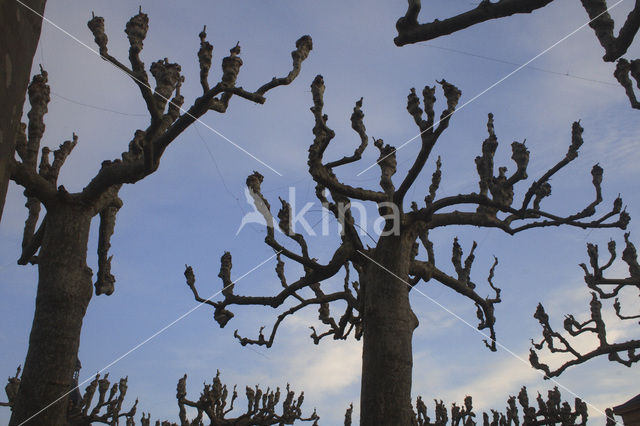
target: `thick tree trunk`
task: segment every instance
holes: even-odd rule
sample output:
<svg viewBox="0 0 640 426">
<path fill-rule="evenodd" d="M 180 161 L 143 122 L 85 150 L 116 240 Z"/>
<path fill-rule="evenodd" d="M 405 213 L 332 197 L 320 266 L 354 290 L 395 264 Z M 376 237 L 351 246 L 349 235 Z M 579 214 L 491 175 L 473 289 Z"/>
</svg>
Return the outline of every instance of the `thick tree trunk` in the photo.
<svg viewBox="0 0 640 426">
<path fill-rule="evenodd" d="M 71 390 L 72 376 L 76 363 L 83 318 L 92 295 L 92 273 L 86 263 L 87 247 L 91 218 L 91 213 L 73 206 L 58 205 L 48 210 L 46 228 L 39 257 L 39 278 L 35 313 L 30 336 L 29 345 L 18 396 L 11 419 L 10 425 L 18 425 L 30 418 L 28 424 L 49 426 L 66 424 L 67 400 L 66 394 Z"/>
<path fill-rule="evenodd" d="M 361 396 L 361 426 L 407 426 L 412 424 L 411 392 L 412 374 L 412 333 L 419 323 L 409 304 L 408 274 L 411 249 L 415 238 L 405 235 L 381 237 L 374 254 L 374 259 L 398 277 L 399 279 L 372 262 L 366 270 L 364 286 L 364 321 L 362 383 Z"/>
<path fill-rule="evenodd" d="M 32 63 L 40 35 L 42 19 L 14 0 L 0 0 L 0 59 L 0 97 L 2 104 L 0 111 L 0 220 L 2 215 L 9 178 L 9 161 L 14 158 L 15 142 L 15 137 L 22 115 L 26 92 L 30 77 Z M 46 0 L 22 0 L 26 5 L 43 15 Z"/>
</svg>

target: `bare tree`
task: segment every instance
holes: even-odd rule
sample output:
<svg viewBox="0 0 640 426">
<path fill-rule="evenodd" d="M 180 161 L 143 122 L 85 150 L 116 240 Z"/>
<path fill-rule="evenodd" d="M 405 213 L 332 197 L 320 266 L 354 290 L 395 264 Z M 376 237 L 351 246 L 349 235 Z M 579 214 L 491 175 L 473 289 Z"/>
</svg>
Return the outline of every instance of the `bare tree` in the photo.
<svg viewBox="0 0 640 426">
<path fill-rule="evenodd" d="M 220 379 L 220 372 L 218 371 L 211 385 L 205 384 L 199 399 L 195 401 L 191 401 L 186 398 L 186 374 L 178 381 L 177 394 L 181 426 L 197 426 L 204 425 L 203 420 L 205 414 L 212 425 L 261 426 L 293 424 L 297 421 L 314 421 L 313 425 L 317 426 L 319 418 L 315 411 L 308 417 L 304 417 L 301 409 L 304 399 L 304 391 L 296 398 L 294 392 L 290 390 L 289 383 L 286 387 L 286 395 L 282 401 L 282 408 L 280 412 L 276 411 L 278 405 L 281 401 L 281 391 L 277 387 L 275 391 L 268 388 L 265 392 L 257 386 L 253 387 L 246 387 L 247 409 L 242 415 L 232 418 L 226 418 L 234 409 L 234 403 L 238 396 L 235 385 L 229 402 L 229 392 L 226 385 L 223 385 Z M 197 411 L 196 417 L 190 421 L 187 416 L 186 407 L 194 407 Z"/>
<path fill-rule="evenodd" d="M 26 189 L 28 213 L 19 264 L 38 264 L 39 279 L 35 312 L 23 374 L 10 424 L 18 424 L 38 414 L 38 425 L 63 425 L 68 391 L 70 387 L 78 349 L 82 321 L 92 295 L 92 272 L 85 261 L 91 220 L 96 215 L 100 216 L 98 251 L 99 268 L 95 285 L 95 293 L 110 295 L 114 290 L 115 279 L 111 272 L 110 238 L 114 231 L 116 215 L 123 203 L 117 195 L 123 184 L 136 182 L 151 174 L 158 168 L 165 149 L 189 126 L 210 110 L 225 113 L 234 95 L 262 105 L 269 90 L 292 82 L 299 73 L 302 62 L 313 48 L 311 39 L 308 35 L 299 39 L 292 54 L 293 67 L 285 77 L 272 79 L 255 91 L 249 91 L 235 85 L 242 63 L 239 44 L 232 48 L 229 56 L 222 60 L 222 74 L 219 82 L 210 87 L 208 77 L 212 62 L 212 45 L 206 41 L 205 29 L 200 34 L 200 48 L 198 52 L 202 93 L 187 110 L 182 108 L 184 100 L 180 92 L 184 79 L 179 65 L 164 59 L 151 63 L 150 72 L 155 81 L 155 88 L 151 87 L 148 74 L 140 55 L 148 28 L 148 16 L 141 11 L 127 22 L 125 31 L 129 40 L 129 67 L 108 52 L 103 18 L 95 16 L 88 23 L 103 58 L 130 76 L 140 92 L 148 110 L 150 121 L 146 129 L 136 131 L 121 159 L 104 162 L 95 177 L 79 193 L 70 193 L 57 183 L 58 172 L 78 141 L 76 134 L 53 152 L 53 162 L 49 160 L 50 149 L 43 146 L 38 168 L 38 157 L 45 128 L 44 116 L 47 111 L 50 90 L 46 70 L 34 76 L 28 90 L 30 105 L 28 128 L 23 124 L 15 147 L 21 160 L 12 159 L 10 167 L 11 179 Z M 41 205 L 45 206 L 46 214 L 36 231 Z"/>
<path fill-rule="evenodd" d="M 0 68 L 2 72 L 4 81 L 0 85 L 0 97 L 3 101 L 3 106 L 0 110 L 0 221 L 2 216 L 8 184 L 10 177 L 10 163 L 15 154 L 15 142 L 21 120 L 26 91 L 31 74 L 32 63 L 40 35 L 42 22 L 41 16 L 44 12 L 46 0 L 23 0 L 20 5 L 16 0 L 2 0 L 0 4 L 0 39 L 4 40 L 0 45 Z"/>
<path fill-rule="evenodd" d="M 572 337 L 584 335 L 590 335 L 597 338 L 598 346 L 587 352 L 582 352 L 574 347 L 569 339 L 553 329 L 543 306 L 539 304 L 534 316 L 540 323 L 542 327 L 543 339 L 538 343 L 533 342 L 533 347 L 530 352 L 530 361 L 533 367 L 543 371 L 547 377 L 559 376 L 563 371 L 572 366 L 584 363 L 595 357 L 606 355 L 610 361 L 614 361 L 629 367 L 634 363 L 640 361 L 640 340 L 635 339 L 611 343 L 607 336 L 607 325 L 602 315 L 602 300 L 615 298 L 613 305 L 616 315 L 620 320 L 633 321 L 640 319 L 640 313 L 624 314 L 618 296 L 623 289 L 633 289 L 640 290 L 640 267 L 638 263 L 636 249 L 629 239 L 629 233 L 625 233 L 625 240 L 626 245 L 622 255 L 622 260 L 628 265 L 629 277 L 623 278 L 607 278 L 602 275 L 613 263 L 616 258 L 616 245 L 613 240 L 608 243 L 609 260 L 601 267 L 599 261 L 598 246 L 593 244 L 587 244 L 587 250 L 590 261 L 591 270 L 584 264 L 580 265 L 585 273 L 585 282 L 591 291 L 592 298 L 590 302 L 590 318 L 583 322 L 578 321 L 573 315 L 566 315 L 564 322 L 564 329 Z M 571 359 L 552 369 L 549 365 L 540 362 L 537 351 L 547 348 L 549 352 L 569 355 Z"/>
<path fill-rule="evenodd" d="M 408 0 L 408 8 L 406 14 L 397 21 L 396 26 L 399 35 L 394 39 L 395 44 L 399 46 L 430 40 L 459 31 L 480 23 L 495 19 L 499 19 L 517 14 L 530 13 L 548 5 L 555 0 L 501 0 L 494 2 L 483 0 L 476 7 L 458 15 L 442 20 L 437 19 L 431 22 L 422 24 L 418 23 L 418 16 L 421 10 L 421 0 Z M 634 91 L 633 80 L 640 89 L 640 59 L 635 59 L 630 61 L 622 57 L 627 51 L 640 27 L 640 1 L 636 0 L 634 8 L 628 15 L 617 36 L 614 35 L 614 21 L 608 12 L 607 0 L 580 0 L 591 22 L 589 24 L 605 51 L 603 61 L 612 62 L 618 61 L 613 75 L 623 87 L 632 107 L 640 110 L 640 104 Z"/>
<path fill-rule="evenodd" d="M 352 332 L 356 339 L 363 337 L 363 362 L 360 410 L 362 425 L 386 424 L 387 419 L 394 419 L 395 424 L 411 424 L 412 334 L 418 323 L 409 303 L 409 291 L 420 282 L 436 281 L 470 300 L 476 305 L 479 330 L 486 330 L 486 346 L 495 351 L 495 305 L 500 302 L 500 290 L 492 283 L 497 258 L 489 272 L 487 289 L 482 289 L 470 278 L 476 243 L 465 257 L 458 239 L 453 241 L 452 258 L 455 275 L 446 273 L 436 259 L 429 231 L 446 226 L 465 225 L 498 229 L 511 235 L 525 230 L 563 225 L 585 228 L 625 228 L 629 220 L 620 198 L 616 199 L 610 211 L 595 219 L 596 208 L 603 200 L 601 189 L 603 170 L 597 164 L 591 171 L 596 198 L 576 214 L 563 215 L 547 212 L 541 208 L 541 201 L 551 194 L 550 178 L 576 158 L 583 142 L 581 125 L 573 123 L 571 142 L 566 156 L 530 185 L 518 207 L 514 205 L 514 186 L 527 178 L 529 151 L 523 142 L 513 142 L 511 148 L 516 170 L 508 176 L 506 167 L 494 168 L 494 158 L 498 145 L 492 113 L 487 119 L 488 136 L 482 144 L 481 155 L 475 159 L 479 180 L 479 192 L 439 197 L 437 193 L 441 178 L 441 159 L 436 160 L 430 187 L 422 205 L 412 202 L 406 210 L 405 196 L 426 165 L 434 145 L 447 127 L 461 95 L 460 90 L 444 80 L 440 82 L 447 105 L 436 124 L 434 110 L 436 88 L 427 86 L 423 91 L 423 110 L 414 88 L 408 96 L 407 109 L 420 131 L 421 149 L 399 186 L 395 187 L 392 177 L 396 172 L 396 149 L 374 138 L 374 144 L 379 151 L 380 190 L 359 188 L 340 181 L 334 172 L 337 167 L 359 161 L 368 143 L 361 100 L 356 103 L 351 118 L 352 126 L 361 140 L 353 155 L 334 161 L 324 160 L 324 154 L 335 134 L 327 125 L 328 116 L 323 113 L 325 85 L 321 76 L 317 76 L 311 85 L 315 138 L 309 149 L 308 161 L 309 171 L 316 184 L 315 194 L 342 226 L 341 243 L 327 263 L 321 263 L 311 254 L 305 236 L 296 232 L 291 223 L 291 206 L 283 199 L 277 215 L 279 229 L 300 248 L 292 251 L 276 238 L 274 218 L 269 202 L 261 193 L 262 176 L 256 172 L 248 177 L 246 183 L 267 224 L 265 243 L 277 253 L 276 273 L 282 286 L 279 293 L 265 296 L 244 296 L 235 294 L 231 278 L 232 256 L 225 252 L 221 259 L 222 300 L 216 301 L 202 298 L 198 293 L 192 268 L 186 267 L 186 280 L 196 300 L 214 307 L 214 318 L 223 328 L 234 315 L 229 308 L 234 305 L 259 305 L 277 308 L 288 302 L 290 307 L 279 314 L 269 334 L 265 337 L 262 327 L 257 338 L 251 339 L 235 333 L 241 344 L 272 345 L 278 328 L 284 319 L 309 306 L 318 306 L 319 319 L 325 326 L 325 330 L 312 329 L 311 337 L 315 343 L 330 335 L 333 339 L 346 339 Z M 373 248 L 365 247 L 358 234 L 351 211 L 351 201 L 374 202 L 386 225 Z M 292 282 L 286 278 L 284 258 L 302 265 L 303 275 Z M 324 281 L 341 273 L 344 269 L 344 284 L 341 290 L 328 292 Z M 330 304 L 338 301 L 347 307 L 339 317 L 331 314 Z M 422 260 L 418 254 L 420 243 L 427 255 Z M 357 279 L 352 281 L 351 269 L 357 273 Z"/>
</svg>

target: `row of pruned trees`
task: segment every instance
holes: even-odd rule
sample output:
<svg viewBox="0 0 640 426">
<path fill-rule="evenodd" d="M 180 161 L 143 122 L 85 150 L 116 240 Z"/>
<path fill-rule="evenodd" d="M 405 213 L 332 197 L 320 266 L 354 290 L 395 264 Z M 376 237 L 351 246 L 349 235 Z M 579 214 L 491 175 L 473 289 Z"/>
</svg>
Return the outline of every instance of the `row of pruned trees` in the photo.
<svg viewBox="0 0 640 426">
<path fill-rule="evenodd" d="M 408 171 L 398 178 L 396 149 L 380 139 L 371 138 L 378 152 L 379 188 L 359 188 L 337 178 L 336 169 L 359 161 L 369 142 L 361 99 L 354 106 L 351 122 L 359 140 L 352 156 L 328 160 L 326 151 L 335 136 L 324 110 L 325 83 L 319 74 L 311 84 L 313 135 L 307 162 L 317 197 L 342 226 L 341 242 L 326 264 L 314 258 L 304 237 L 291 227 L 291 208 L 284 200 L 276 213 L 260 189 L 264 178 L 257 172 L 247 177 L 247 185 L 267 224 L 265 243 L 278 252 L 276 272 L 283 289 L 277 294 L 258 296 L 236 295 L 231 277 L 232 259 L 228 252 L 221 258 L 222 301 L 203 299 L 196 288 L 194 271 L 189 267 L 184 273 L 194 298 L 213 307 L 215 318 L 223 328 L 233 316 L 233 305 L 258 305 L 279 308 L 293 301 L 293 305 L 280 313 L 268 337 L 261 332 L 256 339 L 237 335 L 241 344 L 272 345 L 280 322 L 304 308 L 316 305 L 324 330 L 313 330 L 312 339 L 317 343 L 325 337 L 363 339 L 361 425 L 373 424 L 445 424 L 443 404 L 436 404 L 436 423 L 426 417 L 426 406 L 418 399 L 415 412 L 411 405 L 412 335 L 419 322 L 410 307 L 409 292 L 422 282 L 439 283 L 471 301 L 477 312 L 479 329 L 487 331 L 486 347 L 496 351 L 496 309 L 501 300 L 501 289 L 492 281 L 497 259 L 489 271 L 488 285 L 482 287 L 471 277 L 475 244 L 465 256 L 458 240 L 454 240 L 451 260 L 455 273 L 450 275 L 436 256 L 431 231 L 446 226 L 475 226 L 512 234 L 552 226 L 625 229 L 630 219 L 619 197 L 601 213 L 603 170 L 596 164 L 590 172 L 595 197 L 565 216 L 543 208 L 544 200 L 551 195 L 551 177 L 557 177 L 577 156 L 583 141 L 581 123 L 573 122 L 567 154 L 546 172 L 530 181 L 528 176 L 529 150 L 523 141 L 511 144 L 513 172 L 495 163 L 498 142 L 492 113 L 487 116 L 487 135 L 475 160 L 478 178 L 478 191 L 461 194 L 440 194 L 442 160 L 432 158 L 432 150 L 449 125 L 463 92 L 445 79 L 438 82 L 444 98 L 439 117 L 435 87 L 425 86 L 420 95 L 412 88 L 407 99 L 407 110 L 420 134 L 420 149 Z M 122 412 L 127 379 L 110 388 L 107 379 L 97 377 L 70 412 L 67 394 L 72 387 L 81 327 L 92 293 L 109 295 L 115 290 L 109 252 L 117 211 L 123 206 L 118 194 L 124 183 L 135 183 L 156 171 L 165 149 L 189 126 L 210 110 L 225 114 L 233 96 L 264 104 L 267 91 L 293 82 L 313 46 L 309 36 L 297 40 L 291 69 L 285 77 L 273 78 L 253 92 L 236 85 L 242 62 L 238 45 L 222 60 L 220 80 L 212 86 L 209 81 L 213 48 L 201 31 L 199 55 L 201 95 L 186 109 L 180 90 L 184 80 L 180 66 L 165 59 L 154 62 L 149 69 L 154 85 L 140 56 L 149 23 L 142 10 L 127 23 L 125 31 L 129 40 L 129 65 L 109 53 L 103 18 L 94 16 L 88 24 L 103 59 L 127 73 L 138 88 L 149 113 L 148 127 L 135 131 L 123 158 L 104 162 L 95 177 L 78 193 L 70 193 L 56 181 L 63 163 L 78 142 L 75 136 L 54 151 L 41 146 L 50 91 L 45 70 L 35 75 L 28 89 L 31 112 L 16 137 L 17 158 L 10 163 L 11 179 L 25 188 L 28 212 L 20 262 L 36 264 L 39 272 L 38 299 L 23 376 L 13 378 L 9 397 L 14 425 L 37 416 L 43 424 L 61 425 L 76 417 L 78 422 L 132 420 L 136 408 Z M 640 274 L 635 249 L 627 237 L 622 259 L 629 265 L 629 278 L 605 278 L 602 273 L 614 262 L 616 245 L 609 244 L 610 259 L 601 267 L 596 246 L 587 247 L 591 269 L 584 265 L 587 286 L 594 292 L 590 320 L 582 323 L 569 315 L 563 327 L 570 336 L 594 332 L 601 345 L 586 354 L 573 349 L 569 338 L 555 331 L 541 305 L 535 313 L 543 328 L 543 339 L 532 348 L 531 363 L 550 377 L 601 354 L 628 366 L 638 360 L 639 341 L 609 342 L 601 312 L 601 300 L 616 297 L 624 287 L 638 287 Z M 420 1 L 410 0 L 406 16 L 398 21 L 398 45 L 439 37 L 492 18 L 533 11 L 551 1 L 510 0 L 484 1 L 466 14 L 430 24 L 417 24 Z M 177 385 L 181 423 L 194 424 L 228 414 L 237 396 L 235 390 L 227 407 L 228 392 L 217 376 L 196 402 L 186 399 L 185 378 Z M 640 25 L 636 5 L 618 36 L 614 37 L 604 1 L 582 1 L 609 61 L 622 57 Z M 281 414 L 274 414 L 280 391 L 247 390 L 248 413 L 270 411 L 273 423 L 260 423 L 249 414 L 245 424 L 278 424 L 302 418 L 301 403 L 288 389 Z M 349 206 L 355 200 L 372 203 L 386 222 L 385 230 L 372 248 L 362 243 Z M 573 408 L 561 403 L 556 392 L 536 409 L 519 397 L 525 418 L 554 413 L 560 423 L 584 421 L 582 402 Z M 100 216 L 97 280 L 85 262 L 91 218 Z M 619 59 L 616 74 L 635 108 L 628 76 L 638 80 L 637 62 Z M 553 369 L 539 360 L 536 350 L 544 349 L 571 354 L 575 359 Z M 421 172 L 432 168 L 431 185 L 420 202 L 406 199 Z M 451 411 L 452 422 L 467 424 L 473 417 L 471 400 Z M 501 424 L 515 418 L 515 399 L 511 399 L 505 414 L 487 414 L 485 424 Z M 341 272 L 345 277 L 343 289 L 330 292 L 322 284 Z M 285 272 L 285 261 L 301 265 L 303 276 L 291 279 Z M 623 311 L 618 300 L 614 306 L 619 319 L 636 320 L 638 313 Z M 346 308 L 337 316 L 330 308 L 338 300 Z M 528 182 L 526 192 L 516 193 L 516 184 Z M 197 411 L 195 420 L 187 419 L 187 406 Z M 291 239 L 298 249 L 289 249 L 282 239 Z M 98 402 L 90 408 L 97 388 Z M 41 206 L 47 211 L 39 222 Z M 316 421 L 315 413 L 304 419 Z"/>
</svg>

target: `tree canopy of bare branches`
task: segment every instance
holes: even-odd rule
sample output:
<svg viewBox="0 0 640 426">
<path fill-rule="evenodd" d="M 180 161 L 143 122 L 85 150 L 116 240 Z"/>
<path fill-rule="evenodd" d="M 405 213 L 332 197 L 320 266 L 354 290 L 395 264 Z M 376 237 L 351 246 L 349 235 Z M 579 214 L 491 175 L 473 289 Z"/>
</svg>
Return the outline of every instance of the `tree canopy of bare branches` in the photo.
<svg viewBox="0 0 640 426">
<path fill-rule="evenodd" d="M 418 19 L 422 6 L 420 0 L 408 0 L 408 7 L 405 16 L 399 18 L 396 24 L 398 35 L 394 40 L 395 44 L 399 46 L 430 40 L 456 32 L 487 21 L 507 17 L 516 14 L 531 13 L 548 5 L 555 0 L 501 0 L 494 2 L 487 0 L 482 0 L 476 7 L 465 12 L 443 20 L 436 19 L 432 22 L 419 24 Z M 614 72 L 614 76 L 624 89 L 633 109 L 640 109 L 640 103 L 634 90 L 633 83 L 640 89 L 640 59 L 628 60 L 622 57 L 631 45 L 640 27 L 640 2 L 635 0 L 635 5 L 620 28 L 617 37 L 614 33 L 615 22 L 609 13 L 609 7 L 606 0 L 581 0 L 581 4 L 587 13 L 589 24 L 605 52 L 603 60 L 607 62 L 613 62 L 618 61 Z"/>
<path fill-rule="evenodd" d="M 639 312 L 624 313 L 618 296 L 623 289 L 640 289 L 640 268 L 635 247 L 629 239 L 629 233 L 625 233 L 625 248 L 622 254 L 622 259 L 628 266 L 629 276 L 625 278 L 604 278 L 604 271 L 612 266 L 616 257 L 616 244 L 612 239 L 608 245 L 609 258 L 605 264 L 600 267 L 598 245 L 588 244 L 587 249 L 591 269 L 585 264 L 580 265 L 585 273 L 584 280 L 591 292 L 590 311 L 590 319 L 581 322 L 572 315 L 565 316 L 563 328 L 572 338 L 566 337 L 552 328 L 549 317 L 542 304 L 539 304 L 534 316 L 541 324 L 543 337 L 539 343 L 534 342 L 530 352 L 530 361 L 533 367 L 543 371 L 547 377 L 558 376 L 569 367 L 584 363 L 595 357 L 606 355 L 609 360 L 629 367 L 640 360 L 640 340 L 634 339 L 612 343 L 607 335 L 607 324 L 602 314 L 602 301 L 608 299 L 615 298 L 613 305 L 617 318 L 623 321 L 637 321 L 640 317 Z M 539 360 L 538 352 L 544 348 L 553 353 L 569 355 L 569 360 L 554 368 Z M 577 349 L 570 339 L 582 335 L 591 335 L 597 339 L 598 346 L 586 352 Z"/>
<path fill-rule="evenodd" d="M 114 293 L 115 278 L 111 271 L 110 239 L 114 231 L 116 215 L 123 204 L 118 195 L 123 184 L 137 182 L 156 171 L 166 149 L 188 127 L 209 111 L 225 113 L 233 96 L 261 104 L 266 101 L 267 92 L 277 87 L 290 84 L 297 76 L 312 47 L 310 36 L 300 37 L 292 54 L 292 67 L 285 76 L 272 78 L 253 92 L 236 85 L 242 62 L 239 45 L 232 47 L 229 55 L 221 61 L 221 72 L 217 83 L 209 84 L 213 47 L 206 39 L 206 29 L 200 32 L 198 54 L 202 94 L 187 108 L 183 108 L 184 98 L 180 91 L 184 81 L 180 65 L 165 58 L 152 63 L 147 72 L 141 53 L 149 25 L 148 16 L 141 11 L 126 23 L 125 31 L 129 40 L 128 65 L 118 59 L 109 51 L 104 19 L 94 15 L 88 24 L 103 59 L 127 74 L 139 91 L 149 114 L 149 126 L 135 131 L 128 147 L 119 159 L 103 161 L 97 173 L 79 193 L 69 193 L 58 181 L 58 175 L 65 161 L 80 140 L 75 134 L 53 151 L 53 160 L 50 159 L 51 149 L 41 146 L 45 130 L 45 116 L 50 98 L 47 72 L 43 70 L 32 79 L 28 92 L 31 109 L 28 114 L 28 125 L 23 124 L 15 147 L 19 159 L 12 159 L 10 166 L 11 179 L 25 188 L 28 212 L 19 264 L 38 264 L 39 278 L 35 315 L 21 383 L 14 408 L 11 423 L 18 424 L 36 415 L 53 425 L 62 424 L 66 397 L 49 406 L 69 389 L 78 348 L 82 321 L 92 295 L 92 272 L 86 264 L 87 244 L 92 217 L 99 215 L 98 270 L 94 286 L 97 295 Z M 38 227 L 41 206 L 45 206 L 46 212 Z M 53 384 L 42 388 L 42 381 Z"/>
<path fill-rule="evenodd" d="M 447 105 L 436 120 L 436 87 L 425 86 L 421 100 L 413 88 L 408 95 L 407 110 L 420 132 L 420 150 L 409 169 L 396 186 L 392 178 L 396 172 L 396 149 L 379 139 L 371 138 L 379 154 L 380 190 L 352 186 L 339 180 L 335 172 L 338 167 L 359 161 L 370 140 L 365 128 L 362 98 L 356 102 L 350 119 L 360 142 L 352 155 L 336 160 L 325 160 L 325 151 L 336 134 L 327 124 L 328 117 L 324 112 L 324 80 L 318 75 L 311 84 L 314 140 L 309 149 L 308 160 L 309 172 L 316 185 L 315 195 L 342 226 L 341 243 L 325 263 L 319 262 L 312 254 L 304 235 L 296 232 L 291 223 L 291 207 L 284 199 L 275 217 L 268 199 L 261 192 L 263 176 L 255 172 L 247 178 L 246 184 L 266 223 L 265 243 L 276 252 L 276 274 L 283 289 L 273 295 L 247 296 L 236 294 L 231 274 L 232 258 L 228 252 L 222 256 L 219 276 L 222 282 L 222 301 L 202 298 L 196 288 L 194 270 L 188 266 L 185 271 L 186 281 L 196 300 L 213 308 L 215 320 L 223 327 L 233 318 L 232 305 L 260 305 L 278 309 L 287 302 L 292 306 L 281 311 L 267 336 L 261 326 L 257 338 L 250 338 L 235 334 L 241 344 L 272 346 L 279 327 L 286 318 L 309 306 L 316 306 L 323 329 L 312 328 L 311 337 L 316 344 L 326 336 L 343 341 L 351 334 L 357 339 L 363 338 L 363 364 L 361 398 L 361 424 L 383 424 L 386 419 L 393 418 L 400 424 L 411 424 L 412 333 L 419 323 L 409 304 L 409 292 L 422 281 L 430 285 L 439 283 L 471 301 L 477 309 L 478 327 L 484 334 L 487 347 L 496 351 L 496 305 L 501 302 L 501 291 L 493 282 L 497 258 L 488 272 L 488 287 L 481 287 L 470 277 L 476 243 L 465 255 L 458 238 L 454 240 L 451 255 L 455 274 L 448 274 L 437 260 L 429 232 L 434 229 L 455 225 L 495 228 L 511 235 L 527 230 L 562 225 L 583 228 L 625 228 L 630 219 L 618 197 L 608 210 L 596 216 L 597 208 L 604 200 L 601 189 L 603 170 L 596 164 L 590 172 L 595 198 L 571 214 L 558 214 L 542 209 L 543 200 L 551 195 L 550 179 L 575 159 L 583 142 L 583 127 L 576 121 L 571 128 L 571 140 L 566 154 L 553 167 L 531 182 L 516 202 L 515 185 L 528 179 L 529 150 L 524 142 L 512 142 L 511 147 L 514 171 L 508 174 L 506 167 L 495 167 L 494 158 L 498 145 L 493 115 L 489 114 L 487 124 L 488 135 L 481 145 L 481 153 L 475 160 L 479 181 L 479 192 L 442 196 L 438 193 L 443 162 L 439 157 L 434 163 L 430 188 L 421 203 L 404 201 L 407 193 L 429 161 L 432 149 L 447 127 L 461 96 L 461 90 L 445 80 L 438 81 Z M 365 247 L 358 234 L 350 208 L 353 200 L 374 202 L 381 217 L 385 219 L 385 226 L 374 248 Z M 322 282 L 342 273 L 345 283 L 339 291 L 327 292 Z M 291 281 L 285 274 L 285 260 L 302 266 L 303 275 Z M 276 218 L 282 237 L 293 241 L 298 250 L 290 250 L 275 234 Z M 341 314 L 331 314 L 331 304 L 340 301 L 345 308 Z M 420 245 L 426 254 L 422 259 L 419 255 Z"/>
</svg>

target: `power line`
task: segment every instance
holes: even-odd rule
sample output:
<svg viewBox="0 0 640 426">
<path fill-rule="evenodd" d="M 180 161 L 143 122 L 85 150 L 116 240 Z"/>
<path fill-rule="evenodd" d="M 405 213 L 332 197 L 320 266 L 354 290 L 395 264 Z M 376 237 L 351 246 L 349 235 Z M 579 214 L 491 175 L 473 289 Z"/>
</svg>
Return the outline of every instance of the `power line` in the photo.
<svg viewBox="0 0 640 426">
<path fill-rule="evenodd" d="M 522 66 L 519 63 L 496 58 L 451 48 L 429 44 L 417 43 L 418 46 L 428 47 L 460 54 L 500 63 L 517 66 Z M 618 86 L 618 84 L 612 82 L 588 78 L 567 73 L 560 72 L 528 65 L 526 65 L 525 68 L 541 72 L 562 76 L 578 79 L 585 81 L 607 85 L 614 86 Z"/>
<path fill-rule="evenodd" d="M 146 116 L 146 114 L 138 113 L 127 113 L 107 108 L 102 107 L 81 102 L 71 99 L 55 92 L 51 91 L 51 94 L 64 100 L 71 103 L 94 109 L 117 114 L 128 116 Z"/>
</svg>

